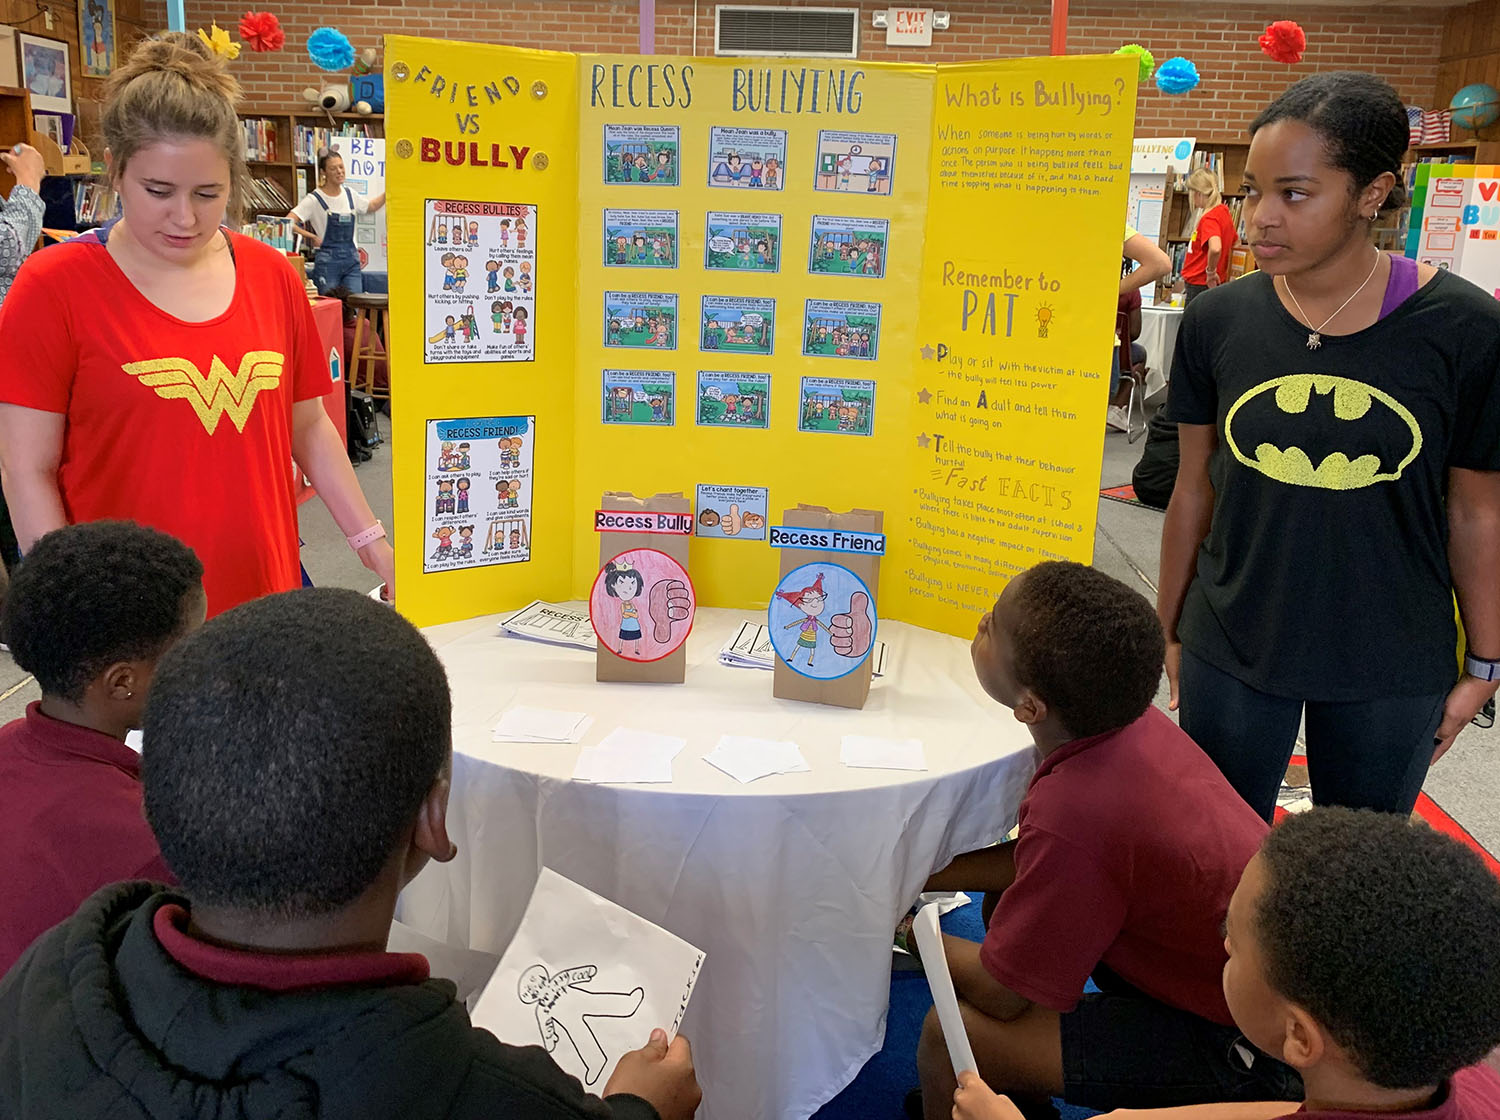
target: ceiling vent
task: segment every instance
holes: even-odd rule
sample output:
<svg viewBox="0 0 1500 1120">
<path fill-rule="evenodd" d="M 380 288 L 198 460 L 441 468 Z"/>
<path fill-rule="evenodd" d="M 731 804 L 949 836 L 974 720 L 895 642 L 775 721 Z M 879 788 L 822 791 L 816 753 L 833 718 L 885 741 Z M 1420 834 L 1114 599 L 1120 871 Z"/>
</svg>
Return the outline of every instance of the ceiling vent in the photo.
<svg viewBox="0 0 1500 1120">
<path fill-rule="evenodd" d="M 715 54 L 723 56 L 761 56 L 857 58 L 859 43 L 859 9 L 849 8 L 741 6 L 737 5 L 720 5 L 716 7 Z"/>
</svg>

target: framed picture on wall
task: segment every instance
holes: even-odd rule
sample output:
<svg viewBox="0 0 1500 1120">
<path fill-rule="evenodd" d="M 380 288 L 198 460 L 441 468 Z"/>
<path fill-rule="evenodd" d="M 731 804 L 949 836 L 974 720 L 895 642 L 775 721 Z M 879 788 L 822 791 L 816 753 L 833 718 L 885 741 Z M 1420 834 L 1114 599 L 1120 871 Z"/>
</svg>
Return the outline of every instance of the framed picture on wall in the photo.
<svg viewBox="0 0 1500 1120">
<path fill-rule="evenodd" d="M 71 80 L 67 42 L 20 32 L 17 35 L 22 83 L 31 95 L 31 103 L 34 110 L 72 113 Z"/>
<path fill-rule="evenodd" d="M 103 77 L 108 75 L 114 67 L 116 41 L 115 0 L 78 0 L 79 26 L 79 49 L 83 75 L 93 77 Z"/>
</svg>

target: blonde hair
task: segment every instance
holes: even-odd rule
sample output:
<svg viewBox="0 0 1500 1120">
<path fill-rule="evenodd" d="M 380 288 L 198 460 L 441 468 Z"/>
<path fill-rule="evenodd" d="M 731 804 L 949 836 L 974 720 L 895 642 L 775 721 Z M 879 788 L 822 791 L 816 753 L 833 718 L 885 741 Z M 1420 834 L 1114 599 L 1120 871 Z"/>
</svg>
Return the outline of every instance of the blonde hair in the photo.
<svg viewBox="0 0 1500 1120">
<path fill-rule="evenodd" d="M 192 138 L 215 142 L 228 162 L 230 172 L 229 195 L 226 208 L 231 221 L 241 213 L 247 175 L 243 151 L 243 139 L 235 107 L 242 91 L 223 61 L 196 37 L 183 32 L 168 32 L 139 43 L 125 63 L 114 70 L 107 82 L 101 120 L 102 136 L 111 155 L 113 176 L 121 174 L 129 160 L 144 148 L 165 139 Z"/>
<path fill-rule="evenodd" d="M 1190 191 L 1196 192 L 1207 199 L 1205 209 L 1211 209 L 1222 201 L 1217 175 L 1205 167 L 1198 167 L 1187 176 L 1186 185 Z"/>
</svg>

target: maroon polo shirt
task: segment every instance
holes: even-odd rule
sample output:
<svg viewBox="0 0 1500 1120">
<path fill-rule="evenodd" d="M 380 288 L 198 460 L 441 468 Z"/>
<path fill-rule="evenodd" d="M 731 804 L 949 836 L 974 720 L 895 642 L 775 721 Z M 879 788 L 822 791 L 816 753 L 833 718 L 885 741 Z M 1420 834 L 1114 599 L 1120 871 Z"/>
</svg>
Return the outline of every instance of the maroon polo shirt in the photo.
<svg viewBox="0 0 1500 1120">
<path fill-rule="evenodd" d="M 1459 1070 L 1440 1093 L 1435 1103 L 1427 1110 L 1402 1113 L 1379 1113 L 1379 1120 L 1500 1120 L 1500 1074 L 1482 1064 Z M 1308 1110 L 1305 1106 L 1283 1120 L 1371 1120 L 1377 1114 L 1362 1112 Z"/>
<path fill-rule="evenodd" d="M 215 983 L 281 992 L 346 985 L 374 986 L 400 984 L 421 984 L 430 978 L 430 965 L 423 955 L 412 953 L 393 953 L 375 950 L 301 954 L 260 952 L 227 948 L 194 938 L 188 932 L 189 912 L 181 906 L 170 903 L 159 908 L 153 918 L 153 930 L 163 950 L 187 971 Z"/>
<path fill-rule="evenodd" d="M 1268 825 L 1240 798 L 1201 749 L 1162 712 L 1154 707 L 1124 729 L 1067 743 L 1040 763 L 1020 807 L 1015 883 L 1002 893 L 981 950 L 981 963 L 1000 984 L 1037 1004 L 1063 1014 L 1078 1005 L 1086 979 L 1101 961 L 1126 982 L 1163 1003 L 1224 1025 L 1233 1025 L 1220 985 L 1226 957 L 1221 929 L 1231 894 L 1267 832 Z"/>
<path fill-rule="evenodd" d="M 34 701 L 23 716 L 0 729 L 0 974 L 9 969 L 38 935 L 67 917 L 96 889 L 114 882 L 136 879 L 175 883 L 143 814 L 139 756 L 122 742 L 106 734 L 49 718 Z"/>
</svg>

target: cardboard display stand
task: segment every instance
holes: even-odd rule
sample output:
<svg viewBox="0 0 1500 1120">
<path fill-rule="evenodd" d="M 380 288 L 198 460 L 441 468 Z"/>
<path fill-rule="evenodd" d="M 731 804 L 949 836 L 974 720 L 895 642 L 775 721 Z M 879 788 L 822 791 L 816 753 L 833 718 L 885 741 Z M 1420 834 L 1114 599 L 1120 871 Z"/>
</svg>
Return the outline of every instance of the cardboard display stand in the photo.
<svg viewBox="0 0 1500 1120">
<path fill-rule="evenodd" d="M 868 696 L 872 676 L 874 641 L 868 653 L 852 672 L 836 679 L 819 680 L 800 674 L 777 656 L 773 669 L 773 693 L 774 697 L 858 709 L 862 708 Z M 802 565 L 824 563 L 847 568 L 861 578 L 870 590 L 872 598 L 870 609 L 878 617 L 878 611 L 874 596 L 878 594 L 880 561 L 878 556 L 855 553 L 794 548 L 780 548 L 780 576 L 784 577 Z M 800 504 L 795 508 L 786 510 L 781 523 L 788 527 L 836 530 L 858 533 L 877 534 L 884 532 L 884 512 L 856 509 L 839 515 L 825 507 Z"/>
<path fill-rule="evenodd" d="M 599 507 L 601 511 L 650 512 L 682 515 L 689 532 L 663 532 L 599 531 L 599 567 L 620 553 L 634 549 L 649 549 L 664 553 L 688 570 L 692 509 L 690 501 L 680 492 L 662 493 L 643 499 L 627 492 L 604 492 Z M 684 683 L 686 663 L 686 641 L 665 657 L 649 662 L 634 661 L 617 655 L 601 640 L 597 646 L 596 681 L 604 682 Z"/>
</svg>

